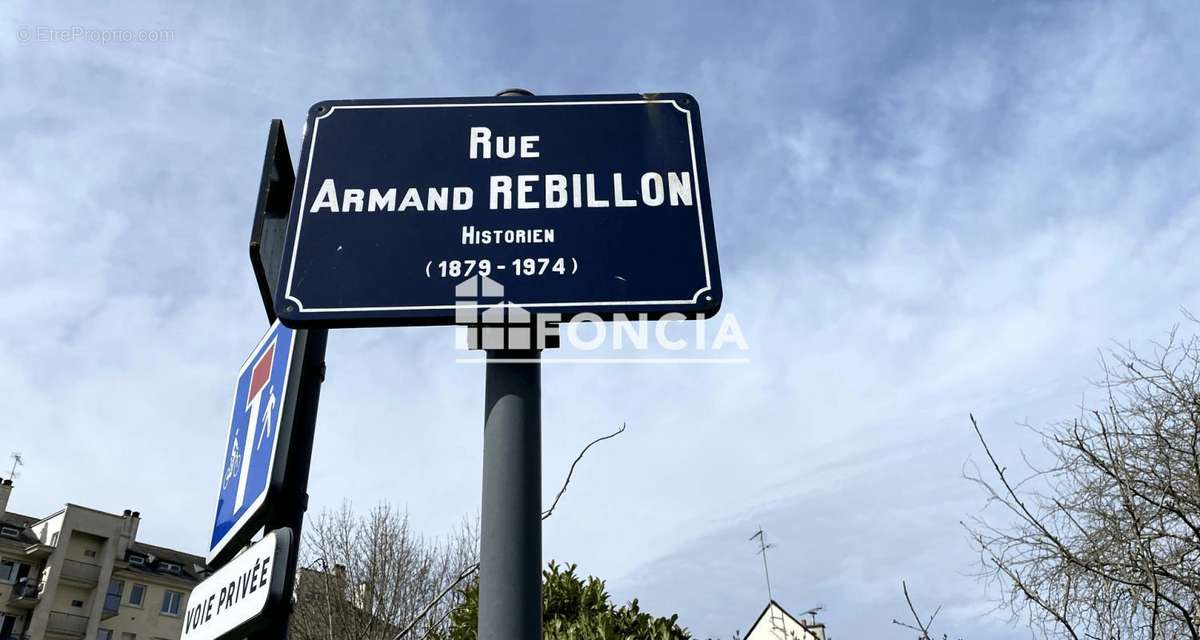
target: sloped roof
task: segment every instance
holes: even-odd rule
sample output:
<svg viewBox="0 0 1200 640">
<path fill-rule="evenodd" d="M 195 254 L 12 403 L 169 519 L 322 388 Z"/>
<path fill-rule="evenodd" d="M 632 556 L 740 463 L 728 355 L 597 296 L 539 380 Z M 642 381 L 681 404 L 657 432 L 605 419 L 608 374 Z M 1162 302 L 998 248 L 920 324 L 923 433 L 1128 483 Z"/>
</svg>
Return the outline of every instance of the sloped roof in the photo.
<svg viewBox="0 0 1200 640">
<path fill-rule="evenodd" d="M 194 564 L 205 565 L 205 558 L 172 549 L 135 541 L 130 546 L 132 550 L 145 554 L 153 554 L 159 559 L 178 564 Z"/>
<path fill-rule="evenodd" d="M 824 623 L 815 623 L 809 624 L 803 623 L 794 616 L 793 616 L 776 601 L 770 600 L 758 617 L 755 622 L 746 633 L 744 637 L 749 638 L 754 632 L 760 624 L 762 624 L 772 606 L 776 607 L 781 613 L 785 617 L 792 622 L 794 626 L 803 629 L 812 640 L 822 640 L 824 627 Z M 823 632 L 819 635 L 811 629 L 817 629 Z"/>
<path fill-rule="evenodd" d="M 4 512 L 0 517 L 0 524 L 20 529 L 21 531 L 16 541 L 25 544 L 36 544 L 40 542 L 29 527 L 36 522 L 40 519 L 11 512 Z"/>
<path fill-rule="evenodd" d="M 121 558 L 127 562 L 130 553 L 144 555 L 153 555 L 155 560 L 153 565 L 140 566 L 130 565 L 125 570 L 134 571 L 139 571 L 161 575 L 173 575 L 159 571 L 162 562 L 172 563 L 180 566 L 181 573 L 178 577 L 198 582 L 204 578 L 207 568 L 204 558 L 176 550 L 135 541 L 130 545 L 125 558 Z"/>
</svg>

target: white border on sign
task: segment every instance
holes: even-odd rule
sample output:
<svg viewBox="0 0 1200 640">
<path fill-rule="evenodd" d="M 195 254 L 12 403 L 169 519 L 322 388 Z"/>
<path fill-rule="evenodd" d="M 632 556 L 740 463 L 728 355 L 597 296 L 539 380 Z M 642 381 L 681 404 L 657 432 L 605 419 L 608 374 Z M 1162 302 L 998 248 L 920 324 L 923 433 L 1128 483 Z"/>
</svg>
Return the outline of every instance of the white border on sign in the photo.
<svg viewBox="0 0 1200 640">
<path fill-rule="evenodd" d="M 681 107 L 674 99 L 649 100 L 570 101 L 550 102 L 512 102 L 370 105 L 336 105 L 314 120 L 313 130 L 307 156 L 307 164 L 301 196 L 299 217 L 288 269 L 288 277 L 284 294 L 285 300 L 293 302 L 299 313 L 403 311 L 434 310 L 452 310 L 464 307 L 456 304 L 419 306 L 306 308 L 300 300 L 291 294 L 298 248 L 305 215 L 312 162 L 320 121 L 339 109 L 377 109 L 455 107 L 481 107 L 570 106 L 670 104 L 686 115 L 692 163 L 692 173 L 705 275 L 705 286 L 698 290 L 690 300 L 579 302 L 521 303 L 525 308 L 570 306 L 577 307 L 592 307 L 629 305 L 695 304 L 704 293 L 712 289 L 712 284 L 703 214 L 703 199 L 700 189 L 693 126 L 690 111 Z M 480 308 L 484 305 L 474 305 Z"/>
<path fill-rule="evenodd" d="M 267 472 L 267 485 L 234 524 L 216 544 L 212 546 L 211 535 L 209 539 L 210 549 L 206 557 L 206 563 L 211 564 L 216 555 L 222 552 L 234 536 L 242 530 L 250 519 L 261 509 L 268 493 L 273 475 L 275 463 L 280 453 L 281 438 L 279 437 L 285 405 L 287 400 L 287 392 L 295 346 L 296 330 L 288 329 L 290 336 L 287 360 L 284 364 L 285 370 L 281 400 L 278 412 L 274 446 Z M 257 344 L 239 370 L 230 415 L 225 453 L 228 453 L 229 439 L 233 433 L 233 420 L 238 408 L 238 394 L 242 377 L 254 359 L 263 349 L 281 325 L 278 318 Z M 225 472 L 223 464 L 218 479 L 218 488 Z M 216 514 L 214 513 L 214 528 Z M 220 495 L 218 492 L 218 505 Z"/>
<path fill-rule="evenodd" d="M 280 530 L 273 530 L 265 533 L 260 540 L 248 546 L 245 552 L 232 559 L 193 587 L 188 597 L 188 604 L 181 616 L 183 622 L 181 640 L 208 640 L 224 637 L 230 632 L 263 615 L 272 603 L 272 596 L 279 596 L 274 591 L 277 576 L 288 571 L 287 562 L 279 563 Z M 219 597 L 219 592 L 239 576 L 251 571 L 255 565 L 251 561 L 259 561 L 269 554 L 272 566 L 265 578 L 269 581 L 268 587 L 258 587 L 253 594 L 245 593 L 235 602 L 219 610 L 213 604 L 206 610 L 204 604 L 207 598 Z M 201 619 L 195 618 L 202 613 L 207 614 Z M 293 533 L 290 539 L 294 543 L 295 539 Z"/>
</svg>

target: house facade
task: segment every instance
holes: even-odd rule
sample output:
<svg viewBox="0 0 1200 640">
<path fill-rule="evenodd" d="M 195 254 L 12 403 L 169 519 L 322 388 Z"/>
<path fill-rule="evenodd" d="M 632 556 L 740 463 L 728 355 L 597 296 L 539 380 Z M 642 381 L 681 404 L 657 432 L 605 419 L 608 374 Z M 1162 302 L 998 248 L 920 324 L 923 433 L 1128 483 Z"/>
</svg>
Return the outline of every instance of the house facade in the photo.
<svg viewBox="0 0 1200 640">
<path fill-rule="evenodd" d="M 827 640 L 826 635 L 825 625 L 803 617 L 797 618 L 789 613 L 775 601 L 771 600 L 745 636 L 745 640 Z"/>
</svg>

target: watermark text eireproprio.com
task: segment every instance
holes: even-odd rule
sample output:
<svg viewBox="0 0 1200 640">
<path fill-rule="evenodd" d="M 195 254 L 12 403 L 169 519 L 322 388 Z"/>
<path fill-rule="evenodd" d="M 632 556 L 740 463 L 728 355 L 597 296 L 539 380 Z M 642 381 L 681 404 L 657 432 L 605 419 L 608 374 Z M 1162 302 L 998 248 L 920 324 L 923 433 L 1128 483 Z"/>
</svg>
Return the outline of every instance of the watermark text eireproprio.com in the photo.
<svg viewBox="0 0 1200 640">
<path fill-rule="evenodd" d="M 19 42 L 26 43 L 80 43 L 113 44 L 162 43 L 175 41 L 175 31 L 171 29 L 96 28 L 79 25 L 60 27 L 44 25 L 18 27 L 16 35 Z"/>
</svg>

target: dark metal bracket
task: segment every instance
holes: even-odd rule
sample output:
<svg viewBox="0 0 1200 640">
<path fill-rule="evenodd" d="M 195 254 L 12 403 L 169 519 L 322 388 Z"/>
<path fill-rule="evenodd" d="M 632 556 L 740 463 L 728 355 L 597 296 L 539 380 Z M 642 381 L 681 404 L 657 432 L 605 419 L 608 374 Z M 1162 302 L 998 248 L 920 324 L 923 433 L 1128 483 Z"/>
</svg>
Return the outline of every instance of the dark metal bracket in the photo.
<svg viewBox="0 0 1200 640">
<path fill-rule="evenodd" d="M 274 300 L 280 271 L 292 196 L 295 184 L 295 175 L 281 119 L 273 119 L 270 126 L 258 196 L 249 246 L 250 259 L 268 320 L 272 324 L 276 319 Z"/>
</svg>

